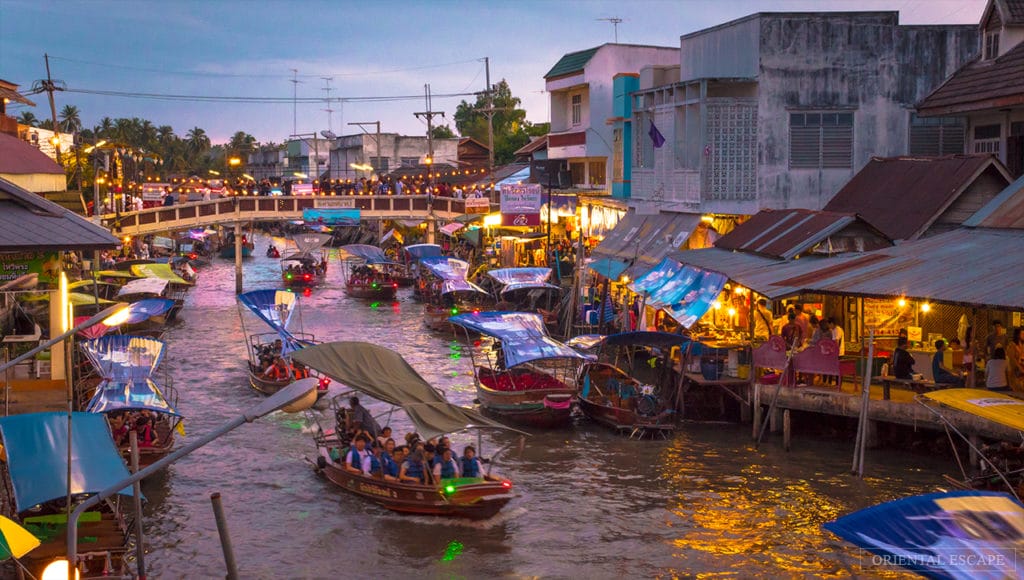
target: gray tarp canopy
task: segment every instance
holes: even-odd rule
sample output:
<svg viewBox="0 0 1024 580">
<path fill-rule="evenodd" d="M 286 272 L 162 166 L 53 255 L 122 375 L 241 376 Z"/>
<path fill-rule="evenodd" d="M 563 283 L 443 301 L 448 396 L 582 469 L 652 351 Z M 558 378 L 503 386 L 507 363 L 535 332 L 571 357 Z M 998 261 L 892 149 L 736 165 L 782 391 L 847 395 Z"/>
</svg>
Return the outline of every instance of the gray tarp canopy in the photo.
<svg viewBox="0 0 1024 580">
<path fill-rule="evenodd" d="M 444 396 L 417 373 L 401 355 L 389 349 L 367 342 L 334 342 L 307 347 L 292 354 L 293 359 L 332 378 L 351 388 L 381 401 L 402 407 L 412 421 L 418 433 L 427 438 L 474 428 L 493 428 L 519 432 L 484 416 L 476 411 L 449 403 Z"/>
</svg>

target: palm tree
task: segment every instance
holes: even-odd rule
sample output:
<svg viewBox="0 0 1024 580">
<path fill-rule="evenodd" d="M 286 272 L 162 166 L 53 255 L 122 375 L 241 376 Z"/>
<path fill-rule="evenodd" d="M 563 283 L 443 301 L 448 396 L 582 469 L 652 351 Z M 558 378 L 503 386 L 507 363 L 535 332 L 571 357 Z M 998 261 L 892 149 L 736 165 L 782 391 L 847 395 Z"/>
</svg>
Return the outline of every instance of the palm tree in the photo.
<svg viewBox="0 0 1024 580">
<path fill-rule="evenodd" d="M 100 121 L 99 125 L 97 125 L 93 132 L 99 137 L 110 137 L 114 127 L 114 121 L 109 117 L 103 117 Z"/>
<path fill-rule="evenodd" d="M 39 120 L 31 111 L 23 111 L 19 116 L 17 120 L 19 124 L 37 127 Z"/>
<path fill-rule="evenodd" d="M 59 116 L 62 129 L 66 132 L 73 133 L 80 131 L 82 127 L 79 108 L 73 105 L 65 105 L 61 111 Z"/>
<path fill-rule="evenodd" d="M 202 128 L 195 127 L 187 132 L 186 139 L 187 149 L 192 155 L 197 156 L 205 152 L 210 149 L 211 145 L 210 139 Z"/>
</svg>

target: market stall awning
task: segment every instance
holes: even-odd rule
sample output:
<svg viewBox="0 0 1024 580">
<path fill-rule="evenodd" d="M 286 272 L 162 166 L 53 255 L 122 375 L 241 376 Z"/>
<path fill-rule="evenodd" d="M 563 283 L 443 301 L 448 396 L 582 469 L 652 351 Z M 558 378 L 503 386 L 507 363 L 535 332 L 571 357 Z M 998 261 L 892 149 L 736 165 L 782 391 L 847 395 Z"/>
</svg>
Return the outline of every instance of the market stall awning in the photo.
<svg viewBox="0 0 1024 580">
<path fill-rule="evenodd" d="M 89 401 L 86 410 L 91 413 L 106 413 L 120 411 L 139 411 L 143 410 L 172 415 L 180 415 L 171 403 L 167 401 L 157 385 L 149 378 L 144 379 L 124 381 L 105 380 L 97 388 L 93 398 Z"/>
<path fill-rule="evenodd" d="M 84 342 L 80 345 L 92 365 L 103 378 L 121 381 L 129 381 L 148 378 L 154 373 L 162 360 L 165 350 L 165 343 L 154 338 L 123 335 L 109 335 Z"/>
<path fill-rule="evenodd" d="M 436 244 L 417 244 L 408 246 L 403 249 L 415 260 L 431 257 L 440 257 L 443 253 L 441 246 Z"/>
<path fill-rule="evenodd" d="M 701 216 L 697 214 L 665 212 L 653 215 L 642 215 L 630 211 L 620 220 L 616 226 L 592 252 L 592 256 L 598 260 L 597 266 L 607 266 L 606 271 L 610 272 L 618 268 L 617 263 L 626 265 L 620 273 L 635 277 L 645 272 L 659 263 L 669 252 L 679 249 L 700 223 Z M 592 263 L 591 268 L 600 274 L 606 275 Z M 610 260 L 607 264 L 599 261 Z"/>
<path fill-rule="evenodd" d="M 388 242 L 393 240 L 401 245 L 403 242 L 403 236 L 396 229 L 392 228 L 381 238 L 380 242 L 381 246 Z"/>
<path fill-rule="evenodd" d="M 531 267 L 527 268 L 504 268 L 487 271 L 487 275 L 503 285 L 501 293 L 527 288 L 546 288 L 557 289 L 561 288 L 547 282 L 552 272 L 551 268 Z"/>
<path fill-rule="evenodd" d="M 588 358 L 572 348 L 549 337 L 542 318 L 539 314 L 522 312 L 482 312 L 461 314 L 451 317 L 450 322 L 468 329 L 500 340 L 505 360 L 505 367 L 509 368 L 532 361 L 546 359 L 569 358 L 581 359 Z"/>
<path fill-rule="evenodd" d="M 439 228 L 440 233 L 450 237 L 454 236 L 457 231 L 461 230 L 464 226 L 464 224 L 457 222 L 453 222 Z"/>
<path fill-rule="evenodd" d="M 681 264 L 670 258 L 665 258 L 656 266 L 632 283 L 630 287 L 633 291 L 645 296 L 647 304 L 666 311 L 674 319 L 687 328 L 691 326 L 705 314 L 721 292 L 727 280 L 724 274 L 714 271 Z"/>
<path fill-rule="evenodd" d="M 65 497 L 70 489 L 71 495 L 94 494 L 130 477 L 126 465 L 114 443 L 105 417 L 91 413 L 73 412 L 71 420 L 71 462 L 69 483 L 68 452 L 68 412 L 53 412 L 11 415 L 0 419 L 0 431 L 7 459 L 7 470 L 12 483 L 16 511 L 20 513 L 46 502 Z M 120 493 L 131 496 L 130 486 Z"/>
</svg>

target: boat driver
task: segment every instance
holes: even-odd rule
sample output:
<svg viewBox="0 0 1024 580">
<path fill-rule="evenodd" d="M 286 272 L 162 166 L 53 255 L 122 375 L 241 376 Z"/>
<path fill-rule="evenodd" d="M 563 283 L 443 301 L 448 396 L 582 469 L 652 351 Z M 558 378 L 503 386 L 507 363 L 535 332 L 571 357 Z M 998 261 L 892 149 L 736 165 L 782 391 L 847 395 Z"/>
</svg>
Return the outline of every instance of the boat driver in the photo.
<svg viewBox="0 0 1024 580">
<path fill-rule="evenodd" d="M 381 430 L 380 426 L 370 412 L 360 404 L 358 397 L 352 396 L 349 400 L 351 410 L 348 414 L 346 428 L 351 433 L 363 431 L 367 432 L 370 436 L 371 440 L 375 438 L 380 434 Z"/>
</svg>

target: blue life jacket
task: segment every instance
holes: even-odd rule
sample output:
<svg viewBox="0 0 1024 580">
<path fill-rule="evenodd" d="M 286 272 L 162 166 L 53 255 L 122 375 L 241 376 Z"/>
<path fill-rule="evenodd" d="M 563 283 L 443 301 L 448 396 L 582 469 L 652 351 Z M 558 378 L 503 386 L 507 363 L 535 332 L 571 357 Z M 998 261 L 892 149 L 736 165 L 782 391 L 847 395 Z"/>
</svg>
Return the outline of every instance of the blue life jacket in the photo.
<svg viewBox="0 0 1024 580">
<path fill-rule="evenodd" d="M 456 467 L 455 460 L 453 459 L 446 462 L 442 460 L 441 465 L 441 478 L 444 479 L 454 478 L 456 475 Z"/>
<path fill-rule="evenodd" d="M 422 481 L 424 473 L 423 470 L 423 463 L 414 463 L 410 461 L 405 463 L 407 464 L 406 471 L 407 476 L 416 478 Z"/>
<path fill-rule="evenodd" d="M 350 451 L 346 457 L 346 464 L 350 464 L 354 467 L 358 469 L 362 470 L 362 462 L 363 456 L 354 446 Z"/>
<path fill-rule="evenodd" d="M 399 473 L 399 465 L 392 459 L 390 455 L 385 452 L 381 456 L 381 462 L 383 466 L 383 472 L 385 475 L 389 475 L 393 477 L 398 477 Z"/>
<path fill-rule="evenodd" d="M 473 458 L 461 457 L 462 475 L 464 477 L 480 477 L 480 466 L 478 458 Z"/>
<path fill-rule="evenodd" d="M 381 462 L 376 456 L 371 453 L 369 456 L 370 462 L 370 470 L 369 475 L 372 475 L 380 471 L 381 467 Z"/>
</svg>

